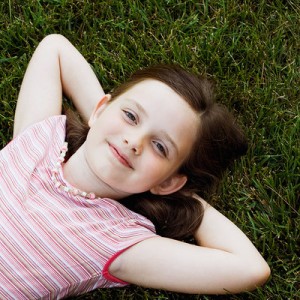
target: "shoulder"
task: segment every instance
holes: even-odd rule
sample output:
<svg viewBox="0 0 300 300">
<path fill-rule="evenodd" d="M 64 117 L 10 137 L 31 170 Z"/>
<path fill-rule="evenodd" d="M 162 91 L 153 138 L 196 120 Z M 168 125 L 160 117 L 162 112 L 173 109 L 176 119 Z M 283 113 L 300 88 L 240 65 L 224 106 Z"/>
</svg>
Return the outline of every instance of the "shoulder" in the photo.
<svg viewBox="0 0 300 300">
<path fill-rule="evenodd" d="M 53 135 L 60 135 L 64 133 L 65 133 L 66 120 L 66 116 L 64 115 L 55 115 L 33 124 L 29 126 L 23 131 L 14 138 L 13 141 L 16 140 L 30 137 L 32 136 L 38 138 L 38 139 L 49 138 L 53 137 Z"/>
<path fill-rule="evenodd" d="M 29 126 L 23 131 L 21 132 L 2 149 L 1 152 L 4 155 L 17 155 L 17 153 L 25 155 L 25 150 L 27 154 L 35 156 L 39 156 L 39 154 L 44 153 L 45 150 L 49 148 L 58 149 L 62 146 L 65 138 L 65 131 L 66 117 L 62 115 L 57 115 L 38 122 Z"/>
</svg>

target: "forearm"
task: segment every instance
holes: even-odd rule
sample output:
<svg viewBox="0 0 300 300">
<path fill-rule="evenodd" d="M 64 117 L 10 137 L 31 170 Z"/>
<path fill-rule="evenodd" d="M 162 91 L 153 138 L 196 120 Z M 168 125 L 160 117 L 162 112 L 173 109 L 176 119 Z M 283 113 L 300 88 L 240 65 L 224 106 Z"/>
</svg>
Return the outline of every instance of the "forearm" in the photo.
<svg viewBox="0 0 300 300">
<path fill-rule="evenodd" d="M 202 224 L 198 230 L 195 237 L 198 242 L 199 246 L 160 237 L 152 238 L 138 243 L 121 254 L 112 264 L 109 270 L 117 278 L 142 286 L 187 293 L 212 294 L 237 293 L 252 290 L 261 285 L 268 279 L 270 272 L 267 264 L 249 240 L 234 224 L 200 198 L 205 208 Z"/>
<path fill-rule="evenodd" d="M 242 231 L 226 217 L 201 199 L 204 206 L 204 216 L 201 225 L 195 235 L 196 242 L 203 247 L 210 249 L 216 249 L 230 254 L 240 259 L 245 261 L 249 268 L 252 268 L 255 273 L 256 271 L 262 275 L 262 280 L 267 279 L 269 276 L 270 270 L 266 262 L 252 243 Z"/>
<path fill-rule="evenodd" d="M 170 290 L 171 291 L 196 294 L 217 294 L 238 293 L 246 291 L 250 291 L 263 284 L 268 277 L 262 270 L 251 265 L 252 261 L 225 251 L 211 248 L 192 245 L 174 240 L 159 237 L 146 240 L 135 245 L 121 254 L 111 266 L 110 271 L 116 277 L 125 281 L 146 287 Z"/>
<path fill-rule="evenodd" d="M 87 120 L 97 102 L 103 97 L 104 93 L 94 73 L 87 62 L 71 43 L 61 35 L 49 35 L 41 42 L 35 51 L 29 64 L 24 77 L 18 99 L 15 116 L 14 135 L 17 134 L 29 125 L 33 123 L 44 119 L 50 116 L 60 114 L 62 103 L 62 94 L 71 99 L 82 116 Z"/>
<path fill-rule="evenodd" d="M 104 92 L 95 74 L 89 64 L 77 49 L 65 38 L 59 35 L 53 35 L 59 45 L 59 59 L 60 63 L 62 87 L 64 95 L 73 102 L 77 109 L 85 120 L 88 120 L 94 108 L 100 99 L 104 96 Z"/>
</svg>

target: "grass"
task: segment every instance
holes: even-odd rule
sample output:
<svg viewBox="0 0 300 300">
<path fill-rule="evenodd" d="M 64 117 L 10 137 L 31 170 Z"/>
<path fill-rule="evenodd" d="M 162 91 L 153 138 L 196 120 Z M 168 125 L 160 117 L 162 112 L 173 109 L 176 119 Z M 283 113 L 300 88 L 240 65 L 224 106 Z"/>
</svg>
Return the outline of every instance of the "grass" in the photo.
<svg viewBox="0 0 300 300">
<path fill-rule="evenodd" d="M 0 139 L 2 148 L 11 138 L 14 111 L 18 92 L 24 71 L 37 43 L 46 35 L 52 33 L 61 33 L 70 39 L 91 63 L 106 91 L 126 79 L 129 74 L 138 68 L 161 62 L 166 63 L 175 62 L 218 81 L 218 100 L 227 105 L 234 111 L 247 133 L 250 146 L 248 153 L 235 167 L 224 180 L 216 206 L 248 235 L 270 264 L 273 274 L 265 286 L 253 292 L 232 296 L 213 296 L 185 295 L 136 287 L 121 289 L 97 290 L 76 299 L 279 299 L 300 299 L 299 199 L 300 121 L 299 115 L 300 6 L 297 0 L 282 1 L 276 0 L 245 1 L 229 0 L 178 1 L 172 0 L 119 1 L 47 0 L 32 1 L 9 0 L 0 2 Z"/>
</svg>

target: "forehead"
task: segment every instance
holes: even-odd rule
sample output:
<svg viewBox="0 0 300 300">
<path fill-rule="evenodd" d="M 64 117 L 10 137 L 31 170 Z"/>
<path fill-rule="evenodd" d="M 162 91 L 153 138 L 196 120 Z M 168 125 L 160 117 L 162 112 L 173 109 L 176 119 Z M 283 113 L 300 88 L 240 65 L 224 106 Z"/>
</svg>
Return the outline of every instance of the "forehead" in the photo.
<svg viewBox="0 0 300 300">
<path fill-rule="evenodd" d="M 169 114 L 172 112 L 172 108 L 181 108 L 190 113 L 191 114 L 197 114 L 190 106 L 183 97 L 178 94 L 170 87 L 166 84 L 157 80 L 151 79 L 147 79 L 136 84 L 122 94 L 120 98 L 128 100 L 133 100 L 143 104 L 150 109 L 160 108 L 164 107 L 168 109 L 167 114 Z M 155 104 L 159 104 L 158 106 Z"/>
<path fill-rule="evenodd" d="M 186 101 L 171 88 L 167 85 L 159 81 L 150 79 L 149 80 L 145 80 L 135 85 L 120 96 L 126 103 L 131 103 L 137 107 L 135 103 L 136 103 L 143 108 L 147 115 L 147 120 L 148 124 L 152 124 L 157 130 L 166 131 L 178 145 L 178 148 L 182 148 L 182 144 L 190 144 L 194 142 L 199 123 L 199 119 L 198 115 L 189 105 Z"/>
<path fill-rule="evenodd" d="M 143 92 L 141 93 L 149 92 L 151 93 L 153 97 L 157 97 L 176 95 L 181 98 L 173 89 L 166 84 L 158 80 L 152 79 L 146 79 L 139 82 L 137 83 L 132 86 L 126 91 L 125 90 L 124 94 L 131 94 L 138 93 Z"/>
</svg>

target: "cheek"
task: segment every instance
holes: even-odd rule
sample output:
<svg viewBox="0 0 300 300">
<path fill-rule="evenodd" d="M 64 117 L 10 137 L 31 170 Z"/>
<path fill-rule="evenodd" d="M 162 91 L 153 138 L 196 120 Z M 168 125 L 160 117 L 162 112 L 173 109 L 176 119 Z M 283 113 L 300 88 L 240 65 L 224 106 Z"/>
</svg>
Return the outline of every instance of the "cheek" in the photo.
<svg viewBox="0 0 300 300">
<path fill-rule="evenodd" d="M 143 170 L 144 178 L 149 182 L 153 182 L 156 184 L 169 177 L 173 170 L 171 165 L 157 158 L 152 155 L 147 156 L 149 157 L 145 157 L 145 159 L 143 163 Z"/>
<path fill-rule="evenodd" d="M 122 132 L 124 129 L 125 124 L 123 119 L 119 116 L 115 114 L 116 115 L 108 115 L 104 117 L 101 121 L 100 127 L 99 130 L 103 130 L 105 132 Z"/>
<path fill-rule="evenodd" d="M 121 129 L 122 127 L 119 120 L 113 117 L 112 117 L 104 115 L 100 118 L 91 129 L 92 133 L 93 133 L 93 137 L 99 137 L 104 136 L 109 133 L 112 133 L 120 131 L 120 127 Z"/>
</svg>

